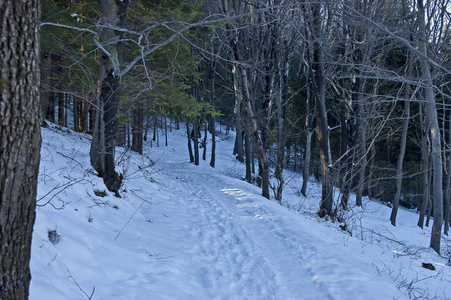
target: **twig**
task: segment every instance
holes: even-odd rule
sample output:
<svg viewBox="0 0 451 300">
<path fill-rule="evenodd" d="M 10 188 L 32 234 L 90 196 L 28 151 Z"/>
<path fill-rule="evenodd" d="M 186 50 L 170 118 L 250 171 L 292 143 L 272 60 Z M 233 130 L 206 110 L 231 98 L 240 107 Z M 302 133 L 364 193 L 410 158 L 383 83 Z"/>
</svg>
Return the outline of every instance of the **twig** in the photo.
<svg viewBox="0 0 451 300">
<path fill-rule="evenodd" d="M 79 289 L 79 290 L 85 294 L 88 299 L 92 299 L 93 296 L 95 291 L 95 285 L 93 288 L 91 295 L 88 295 L 80 286 L 76 280 L 71 274 L 69 270 L 67 269 L 68 274 L 69 272 L 69 276 L 68 278 L 72 279 Z"/>
<path fill-rule="evenodd" d="M 67 183 L 62 185 L 58 184 L 54 187 L 46 194 L 37 200 L 37 202 L 39 202 L 56 190 L 61 189 L 52 196 L 48 201 L 43 204 L 38 204 L 36 205 L 40 207 L 45 206 L 50 203 L 52 199 L 65 190 L 70 187 L 85 180 L 85 176 L 81 177 L 83 178 L 74 181 L 70 181 Z"/>
<path fill-rule="evenodd" d="M 141 207 L 145 202 L 149 202 L 146 200 L 144 200 L 134 212 L 131 217 L 130 217 L 126 223 L 119 232 L 116 236 L 113 241 L 115 241 L 119 236 L 125 228 L 130 222 L 134 216 Z"/>
</svg>

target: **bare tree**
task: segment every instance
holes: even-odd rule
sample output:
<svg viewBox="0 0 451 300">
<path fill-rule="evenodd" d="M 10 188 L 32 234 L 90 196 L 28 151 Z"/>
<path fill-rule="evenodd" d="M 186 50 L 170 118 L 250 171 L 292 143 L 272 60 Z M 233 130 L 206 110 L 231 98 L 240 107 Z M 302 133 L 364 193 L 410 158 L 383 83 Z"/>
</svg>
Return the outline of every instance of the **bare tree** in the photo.
<svg viewBox="0 0 451 300">
<path fill-rule="evenodd" d="M 434 220 L 432 229 L 430 246 L 438 253 L 440 253 L 441 231 L 443 220 L 443 201 L 442 172 L 441 139 L 441 135 L 438 121 L 437 110 L 433 85 L 429 62 L 428 63 L 427 57 L 428 57 L 425 15 L 423 0 L 417 0 L 418 10 L 418 15 L 419 37 L 418 48 L 422 56 L 419 57 L 420 64 L 422 75 L 423 84 L 425 92 L 425 112 L 428 118 L 431 143 L 431 155 L 433 175 L 432 189 L 433 195 Z"/>
</svg>

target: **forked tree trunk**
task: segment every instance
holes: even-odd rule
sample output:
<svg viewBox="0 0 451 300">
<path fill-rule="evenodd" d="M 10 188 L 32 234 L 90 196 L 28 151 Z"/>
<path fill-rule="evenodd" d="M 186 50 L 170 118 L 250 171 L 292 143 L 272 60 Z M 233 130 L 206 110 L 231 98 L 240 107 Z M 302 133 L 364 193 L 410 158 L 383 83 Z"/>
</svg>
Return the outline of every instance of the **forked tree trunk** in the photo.
<svg viewBox="0 0 451 300">
<path fill-rule="evenodd" d="M 120 77 L 117 75 L 120 73 L 121 59 L 119 36 L 121 33 L 116 31 L 112 28 L 107 26 L 102 29 L 101 40 L 104 46 L 104 50 L 101 57 L 100 70 L 101 86 L 100 91 L 100 95 L 97 102 L 97 109 L 93 137 L 91 145 L 90 154 L 91 164 L 100 176 L 104 178 L 104 182 L 107 188 L 119 196 L 119 190 L 122 180 L 122 176 L 115 171 L 115 152 L 116 138 L 118 130 L 118 115 L 120 91 Z M 101 2 L 104 19 L 109 24 L 113 26 L 121 26 L 125 18 L 125 13 L 129 0 L 117 2 L 114 0 L 102 0 Z"/>
<path fill-rule="evenodd" d="M 35 219 L 36 196 L 41 144 L 39 94 L 39 22 L 40 6 L 38 0 L 19 1 L 11 0 L 1 0 L 0 5 L 0 11 L 2 15 L 0 22 L 0 151 L 0 299 L 29 299 L 31 242 L 33 226 Z"/>
</svg>

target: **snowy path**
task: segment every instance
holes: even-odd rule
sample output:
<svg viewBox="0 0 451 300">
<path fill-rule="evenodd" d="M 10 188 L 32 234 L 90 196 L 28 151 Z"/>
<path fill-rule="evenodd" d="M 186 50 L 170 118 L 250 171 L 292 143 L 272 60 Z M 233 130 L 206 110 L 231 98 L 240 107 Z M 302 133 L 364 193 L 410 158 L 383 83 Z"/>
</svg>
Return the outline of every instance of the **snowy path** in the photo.
<svg viewBox="0 0 451 300">
<path fill-rule="evenodd" d="M 390 276 L 398 276 L 400 281 L 409 282 L 406 271 L 411 273 L 413 280 L 434 279 L 421 268 L 421 261 L 401 260 L 390 245 L 379 246 L 350 237 L 334 224 L 318 219 L 314 213 L 318 196 L 312 188 L 312 198 L 298 199 L 292 195 L 294 201 L 310 201 L 311 209 L 301 214 L 260 196 L 260 188 L 233 177 L 241 176 L 243 166 L 232 159 L 233 139 L 222 138 L 218 144 L 217 169 L 202 161 L 200 166 L 195 166 L 185 160 L 186 151 L 185 136 L 179 131 L 173 146 L 149 150 L 149 157 L 156 162 L 155 167 L 148 167 L 150 163 L 146 156 L 132 155 L 123 165 L 126 175 L 121 198 L 95 196 L 95 190 L 104 188 L 103 181 L 89 172 L 89 141 L 77 135 L 62 135 L 56 130 L 45 129 L 39 195 L 43 196 L 56 187 L 64 186 L 78 178 L 85 178 L 84 182 L 69 187 L 52 200 L 59 210 L 49 205 L 38 207 L 33 239 L 32 262 L 31 300 L 47 299 L 56 300 L 77 299 L 150 300 L 272 299 L 281 300 L 315 299 L 354 300 L 407 299 Z M 444 276 L 433 291 L 439 299 L 445 299 L 447 276 L 443 271 Z M 61 239 L 57 245 L 49 241 L 49 230 L 57 231 Z"/>
<path fill-rule="evenodd" d="M 337 246 L 336 241 L 329 241 L 323 235 L 313 236 L 314 229 L 302 230 L 299 216 L 287 210 L 278 204 L 246 191 L 246 183 L 228 178 L 213 171 L 207 173 L 205 169 L 182 162 L 172 162 L 161 167 L 165 176 L 178 178 L 179 185 L 170 187 L 172 195 L 168 201 L 179 200 L 178 209 L 182 211 L 178 216 L 186 226 L 179 234 L 184 240 L 187 269 L 191 270 L 189 276 L 193 286 L 198 287 L 196 295 L 197 299 L 390 299 L 395 295 L 400 299 L 404 297 L 393 285 L 383 278 L 374 283 L 374 270 L 363 263 L 347 256 L 346 251 Z M 343 260 L 337 261 L 337 252 L 342 251 Z M 323 239 L 323 243 L 318 243 L 318 239 Z M 328 251 L 334 251 L 332 256 Z"/>
</svg>

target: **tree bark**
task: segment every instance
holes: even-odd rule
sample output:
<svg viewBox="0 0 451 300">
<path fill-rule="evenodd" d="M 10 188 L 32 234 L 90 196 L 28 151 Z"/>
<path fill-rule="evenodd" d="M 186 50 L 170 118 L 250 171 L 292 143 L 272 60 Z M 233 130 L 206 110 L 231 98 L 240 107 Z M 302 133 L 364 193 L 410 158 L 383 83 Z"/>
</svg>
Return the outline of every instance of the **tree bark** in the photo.
<svg viewBox="0 0 451 300">
<path fill-rule="evenodd" d="M 359 165 L 358 180 L 356 196 L 356 206 L 362 207 L 362 202 L 365 180 L 366 169 L 367 163 L 367 148 L 366 144 L 367 138 L 367 129 L 368 125 L 366 121 L 362 121 L 359 131 L 360 133 L 360 147 Z M 360 118 L 363 118 L 363 104 L 359 104 L 362 106 L 360 112 Z M 370 173 L 374 171 L 371 170 Z"/>
<path fill-rule="evenodd" d="M 214 115 L 211 115 L 209 119 L 209 125 L 212 139 L 211 154 L 210 162 L 210 166 L 214 168 L 215 167 L 216 155 L 216 136 L 215 119 Z"/>
<path fill-rule="evenodd" d="M 433 221 L 430 246 L 440 255 L 441 230 L 443 219 L 443 206 L 442 167 L 441 144 L 441 135 L 438 120 L 434 89 L 429 64 L 426 58 L 428 53 L 426 44 L 427 38 L 425 31 L 425 13 L 423 4 L 423 0 L 418 0 L 418 14 L 420 34 L 419 50 L 425 56 L 419 56 L 419 59 L 426 99 L 425 112 L 428 117 L 430 138 L 431 142 L 431 164 L 433 175 L 432 187 L 433 197 L 434 223 Z"/>
<path fill-rule="evenodd" d="M 270 200 L 269 185 L 269 166 L 267 160 L 265 151 L 262 139 L 258 131 L 258 126 L 256 120 L 255 114 L 250 102 L 250 94 L 248 84 L 248 76 L 246 70 L 241 66 L 241 75 L 243 86 L 244 94 L 243 101 L 243 105 L 246 112 L 249 125 L 246 129 L 247 133 L 252 137 L 256 150 L 260 165 L 262 185 L 262 195 Z"/>
<path fill-rule="evenodd" d="M 40 5 L 38 0 L 20 1 L 6 0 L 0 2 L 0 9 L 2 16 L 0 24 L 0 180 L 0 299 L 27 299 L 29 294 L 31 242 L 35 213 L 37 186 L 37 179 L 39 168 L 41 137 L 40 133 L 39 72 L 39 24 Z"/>
<path fill-rule="evenodd" d="M 448 167 L 447 170 L 448 172 L 446 178 L 446 189 L 445 187 L 446 195 L 444 209 L 444 222 L 445 220 L 444 229 L 444 234 L 448 235 L 449 228 L 450 214 L 451 191 L 451 154 L 448 154 L 447 159 L 447 163 Z M 448 123 L 448 145 L 451 145 L 451 110 L 450 113 Z"/>
<path fill-rule="evenodd" d="M 141 154 L 143 153 L 143 137 L 144 117 L 144 113 L 143 115 L 144 107 L 142 101 L 143 100 L 137 99 L 135 105 L 137 106 L 133 109 L 132 132 L 132 144 L 131 149 Z"/>
<path fill-rule="evenodd" d="M 239 85 L 239 80 L 238 67 L 235 63 L 232 68 L 233 81 L 233 85 L 235 100 L 235 109 L 234 107 L 235 118 L 236 134 L 233 154 L 237 156 L 237 160 L 242 163 L 244 162 L 243 143 L 242 129 L 241 110 L 241 95 Z"/>
<path fill-rule="evenodd" d="M 331 164 L 329 153 L 330 153 L 329 134 L 327 115 L 325 91 L 324 59 L 322 45 L 320 38 L 322 36 L 321 23 L 321 3 L 317 3 L 312 5 L 313 13 L 313 66 L 312 64 L 315 96 L 316 120 L 316 129 L 320 145 L 320 156 L 322 175 L 322 193 L 320 207 L 320 214 L 333 215 L 333 189 L 329 173 L 329 167 Z"/>
<path fill-rule="evenodd" d="M 91 145 L 90 154 L 91 164 L 100 176 L 104 178 L 104 182 L 107 188 L 119 196 L 119 190 L 122 180 L 122 176 L 115 171 L 115 152 L 116 138 L 118 130 L 118 117 L 120 90 L 120 79 L 119 75 L 122 62 L 122 54 L 119 50 L 121 46 L 119 39 L 120 34 L 113 29 L 107 26 L 102 29 L 101 39 L 104 49 L 101 57 L 100 70 L 101 86 L 100 91 L 100 95 L 97 102 L 97 109 L 93 137 Z M 106 23 L 113 26 L 121 26 L 125 18 L 125 13 L 129 1 L 101 0 L 103 15 Z"/>
<path fill-rule="evenodd" d="M 427 118 L 423 116 L 423 104 L 419 103 L 420 111 L 420 129 L 422 133 L 421 142 L 421 166 L 422 176 L 421 174 L 422 180 L 422 199 L 418 223 L 418 226 L 423 229 L 426 212 L 427 207 L 430 200 L 429 170 L 429 153 L 427 132 L 429 131 L 427 124 Z"/>
<path fill-rule="evenodd" d="M 189 122 L 187 120 L 186 124 L 187 142 L 188 149 L 190 161 L 191 163 L 194 162 L 194 158 L 192 146 L 191 141 L 191 131 L 189 126 Z"/>
<path fill-rule="evenodd" d="M 392 225 L 396 227 L 396 219 L 399 206 L 399 202 L 401 194 L 402 182 L 403 166 L 405 153 L 406 149 L 406 145 L 408 130 L 410 115 L 410 101 L 406 100 L 405 103 L 404 119 L 402 128 L 402 132 L 400 144 L 400 152 L 398 157 L 396 173 L 396 189 L 394 197 L 392 201 L 392 210 L 390 220 Z M 410 84 L 407 84 L 405 94 L 405 100 L 410 98 Z"/>
</svg>

